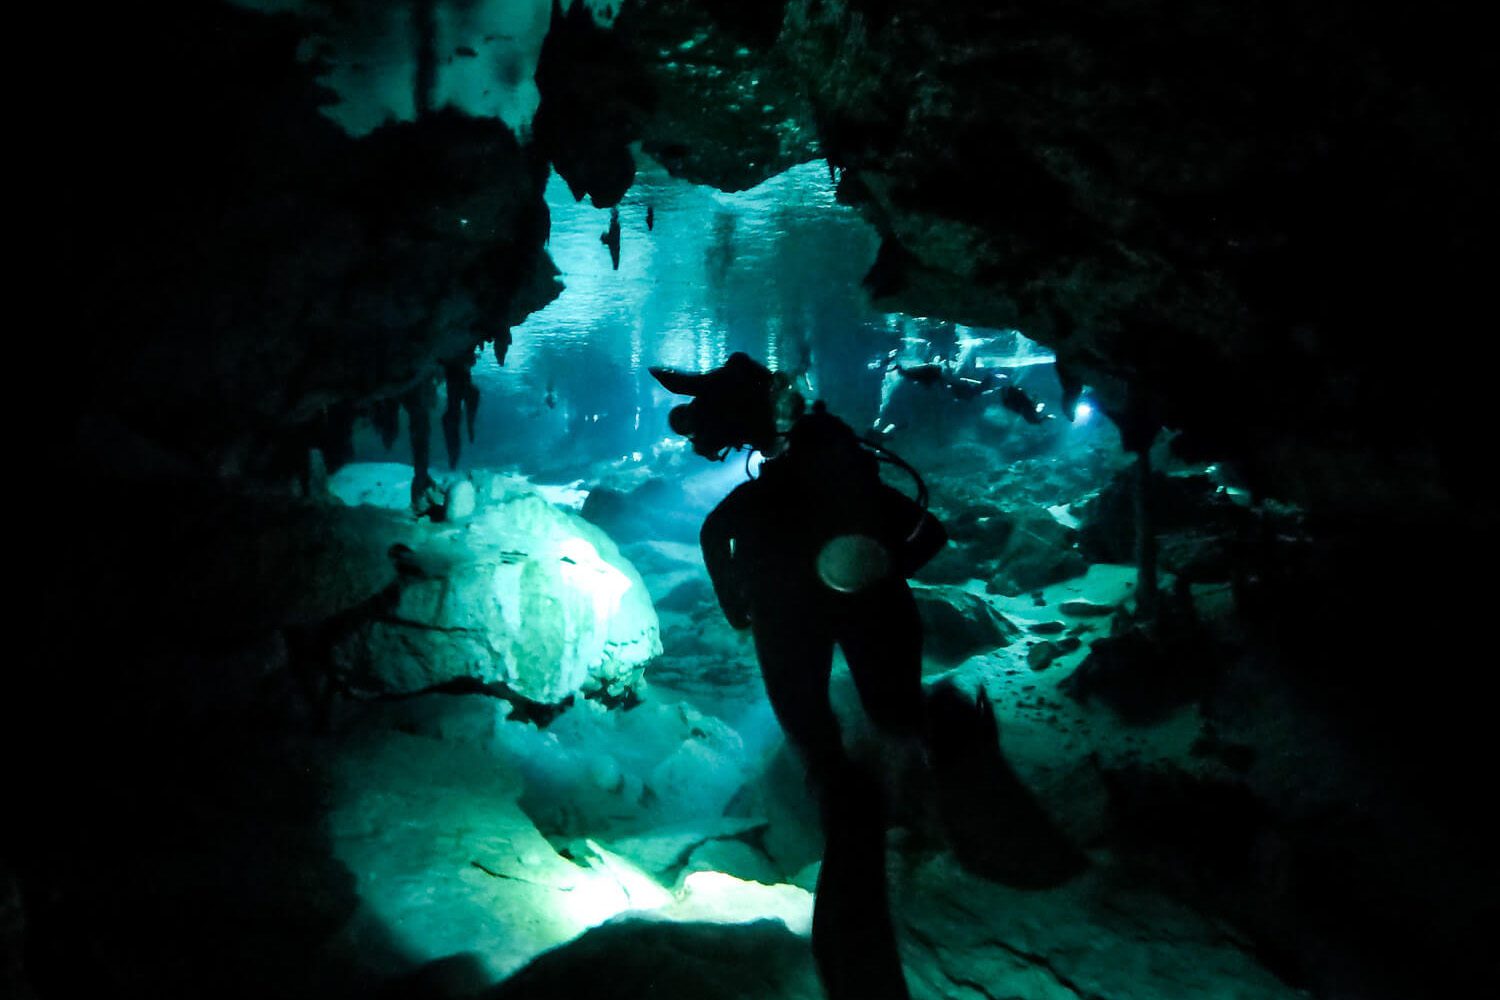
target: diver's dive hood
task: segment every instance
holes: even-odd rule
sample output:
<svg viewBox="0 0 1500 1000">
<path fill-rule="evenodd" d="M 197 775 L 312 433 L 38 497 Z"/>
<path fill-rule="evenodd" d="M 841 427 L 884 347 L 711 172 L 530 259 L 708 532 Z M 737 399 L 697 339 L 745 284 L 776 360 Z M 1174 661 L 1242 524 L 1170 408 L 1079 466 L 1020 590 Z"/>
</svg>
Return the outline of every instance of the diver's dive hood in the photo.
<svg viewBox="0 0 1500 1000">
<path fill-rule="evenodd" d="M 659 367 L 649 368 L 651 375 L 671 393 L 695 397 L 691 402 L 673 408 L 671 420 L 674 430 L 690 438 L 696 453 L 715 460 L 723 459 L 730 450 L 747 447 L 765 452 L 771 451 L 777 441 L 777 397 L 789 390 L 788 382 L 742 352 L 734 352 L 720 368 L 702 373 L 683 372 Z"/>
</svg>

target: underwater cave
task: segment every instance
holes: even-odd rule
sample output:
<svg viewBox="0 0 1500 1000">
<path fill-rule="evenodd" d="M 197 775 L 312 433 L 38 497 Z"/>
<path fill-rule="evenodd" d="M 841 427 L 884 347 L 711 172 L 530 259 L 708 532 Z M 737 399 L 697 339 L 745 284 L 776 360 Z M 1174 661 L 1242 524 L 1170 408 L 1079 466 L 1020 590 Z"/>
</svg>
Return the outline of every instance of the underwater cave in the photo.
<svg viewBox="0 0 1500 1000">
<path fill-rule="evenodd" d="M 1454 2 L 1386 9 L 1340 0 L 1307 3 L 833 0 L 198 0 L 117 7 L 48 27 L 71 74 L 32 100 L 50 125 L 38 261 L 64 403 L 30 439 L 43 502 L 17 514 L 43 568 L 35 638 L 14 652 L 5 702 L 9 789 L 0 862 L 0 988 L 6 996 L 1044 1000 L 1380 1000 L 1500 994 L 1493 762 L 1479 620 L 1500 521 L 1487 475 L 1489 392 L 1477 346 L 1491 286 L 1482 248 L 1496 221 L 1497 95 L 1480 14 Z"/>
</svg>

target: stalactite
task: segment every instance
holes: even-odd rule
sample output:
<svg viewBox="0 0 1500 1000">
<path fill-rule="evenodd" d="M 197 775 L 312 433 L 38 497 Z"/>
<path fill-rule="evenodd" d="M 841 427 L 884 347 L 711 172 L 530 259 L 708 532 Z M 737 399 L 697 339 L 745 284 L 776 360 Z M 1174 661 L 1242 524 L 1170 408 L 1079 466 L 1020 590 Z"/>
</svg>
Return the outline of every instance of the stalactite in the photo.
<svg viewBox="0 0 1500 1000">
<path fill-rule="evenodd" d="M 326 409 L 319 420 L 315 435 L 314 446 L 322 452 L 328 468 L 333 471 L 353 460 L 353 433 L 355 414 L 352 406 L 341 403 Z"/>
<path fill-rule="evenodd" d="M 1158 549 L 1150 501 L 1152 472 L 1150 458 L 1150 446 L 1149 442 L 1137 452 L 1135 467 L 1134 507 L 1137 575 L 1136 602 L 1138 618 L 1149 626 L 1154 626 L 1159 616 Z"/>
<path fill-rule="evenodd" d="M 393 397 L 376 401 L 372 406 L 371 420 L 380 437 L 384 447 L 388 451 L 393 447 L 399 434 L 401 402 Z"/>
<path fill-rule="evenodd" d="M 1123 448 L 1136 456 L 1134 484 L 1135 558 L 1137 569 L 1136 600 L 1137 620 L 1154 631 L 1159 623 L 1158 549 L 1151 506 L 1151 468 L 1150 451 L 1163 425 L 1155 408 L 1133 386 L 1128 393 L 1123 413 L 1109 413 L 1119 429 Z"/>
<path fill-rule="evenodd" d="M 430 410 L 434 403 L 434 392 L 432 384 L 425 381 L 402 396 L 401 403 L 407 414 L 413 467 L 412 498 L 414 508 L 423 509 L 425 494 L 435 485 L 430 475 Z"/>
<path fill-rule="evenodd" d="M 466 428 L 468 440 L 471 445 L 475 439 L 475 423 L 480 400 L 480 390 L 471 378 L 467 385 L 463 402 Z"/>
<path fill-rule="evenodd" d="M 609 225 L 607 229 L 600 237 L 600 241 L 607 246 L 610 254 L 613 270 L 619 270 L 621 243 L 621 225 L 619 219 L 618 208 L 614 206 L 611 210 Z"/>
<path fill-rule="evenodd" d="M 1066 363 L 1059 359 L 1055 364 L 1054 370 L 1059 381 L 1062 393 L 1061 404 L 1061 409 L 1065 418 L 1071 422 L 1075 419 L 1077 405 L 1082 393 L 1084 386 L 1082 378 L 1073 371 Z"/>
<path fill-rule="evenodd" d="M 460 433 L 460 423 L 466 427 L 469 441 L 474 441 L 474 426 L 479 400 L 479 391 L 472 378 L 472 369 L 475 362 L 473 351 L 464 356 L 444 362 L 446 386 L 446 404 L 441 420 L 450 469 L 456 468 L 461 454 L 462 439 Z"/>
<path fill-rule="evenodd" d="M 415 91 L 414 98 L 417 115 L 420 117 L 434 110 L 434 98 L 437 81 L 437 66 L 436 37 L 437 31 L 436 0 L 414 0 L 412 11 L 413 33 L 416 52 Z"/>
<path fill-rule="evenodd" d="M 449 361 L 445 366 L 446 392 L 446 403 L 441 419 L 442 430 L 449 467 L 455 470 L 461 453 L 461 439 L 459 428 L 461 418 L 463 391 L 462 387 L 468 373 L 462 366 Z"/>
</svg>

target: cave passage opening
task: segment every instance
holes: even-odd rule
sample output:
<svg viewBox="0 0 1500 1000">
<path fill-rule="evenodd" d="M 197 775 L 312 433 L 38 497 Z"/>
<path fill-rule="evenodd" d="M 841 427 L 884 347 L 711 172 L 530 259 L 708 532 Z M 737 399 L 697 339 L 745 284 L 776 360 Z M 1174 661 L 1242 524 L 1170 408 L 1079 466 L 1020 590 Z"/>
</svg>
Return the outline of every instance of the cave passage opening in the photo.
<svg viewBox="0 0 1500 1000">
<path fill-rule="evenodd" d="M 678 180 L 642 156 L 636 183 L 613 213 L 576 199 L 556 173 L 547 182 L 551 256 L 564 285 L 558 297 L 513 330 L 500 349 L 477 350 L 471 378 L 480 399 L 474 433 L 432 466 L 451 513 L 428 525 L 467 561 L 499 568 L 483 599 L 457 598 L 473 574 L 447 573 L 448 594 L 431 599 L 476 611 L 457 627 L 517 633 L 493 672 L 526 702 L 430 695 L 379 704 L 376 725 L 459 745 L 477 774 L 499 767 L 513 779 L 511 822 L 530 827 L 519 870 L 475 859 L 470 877 L 485 893 L 541 880 L 554 893 L 526 904 L 545 914 L 555 944 L 626 912 L 693 921 L 778 920 L 795 934 L 807 934 L 822 845 L 816 804 L 777 727 L 759 680 L 753 645 L 722 619 L 696 545 L 704 515 L 756 468 L 758 453 L 734 453 L 722 464 L 705 463 L 667 428 L 667 410 L 678 401 L 647 374 L 651 366 L 706 371 L 741 350 L 792 376 L 795 386 L 919 468 L 953 542 L 916 580 L 928 628 L 925 682 L 985 692 L 996 708 L 1012 767 L 1044 790 L 1102 743 L 1130 741 L 1110 711 L 1065 697 L 1063 682 L 1133 599 L 1132 551 L 1117 538 L 1131 512 L 1129 457 L 1087 390 L 1067 401 L 1050 352 L 1017 330 L 992 330 L 875 309 L 860 282 L 880 243 L 874 229 L 836 199 L 836 177 L 821 160 L 795 167 L 746 192 L 724 193 Z M 410 513 L 410 438 L 357 425 L 353 462 L 333 473 L 330 487 L 343 501 Z M 487 904 L 472 921 L 400 918 L 409 955 L 436 962 L 466 943 L 496 979 L 516 969 L 514 928 Z M 833 695 L 850 744 L 865 754 L 880 750 L 839 657 Z M 337 816 L 390 807 L 387 772 L 364 768 Z M 557 575 L 525 569 L 541 546 L 515 527 L 538 504 L 552 513 L 534 516 L 567 566 Z M 390 921 L 410 910 L 412 886 L 388 880 L 368 886 L 367 905 Z M 1199 468 L 1174 463 L 1162 452 L 1172 476 L 1196 478 L 1221 498 L 1239 494 Z M 622 670 L 600 669 L 610 646 L 634 643 L 643 653 Z M 1100 818 L 1084 809 L 1065 817 L 1066 836 L 1085 841 Z M 1179 743 L 1196 724 L 1179 719 L 1158 738 Z M 465 808 L 459 792 L 430 808 L 441 816 Z M 559 676 L 527 677 L 541 661 L 565 664 Z M 601 603 L 585 564 L 595 564 L 611 600 Z M 360 869 L 384 866 L 380 852 L 354 854 Z M 1024 406 L 1001 402 L 1000 385 L 1020 389 Z M 891 483 L 910 493 L 912 483 L 896 472 Z M 449 405 L 439 384 L 434 413 Z"/>
</svg>

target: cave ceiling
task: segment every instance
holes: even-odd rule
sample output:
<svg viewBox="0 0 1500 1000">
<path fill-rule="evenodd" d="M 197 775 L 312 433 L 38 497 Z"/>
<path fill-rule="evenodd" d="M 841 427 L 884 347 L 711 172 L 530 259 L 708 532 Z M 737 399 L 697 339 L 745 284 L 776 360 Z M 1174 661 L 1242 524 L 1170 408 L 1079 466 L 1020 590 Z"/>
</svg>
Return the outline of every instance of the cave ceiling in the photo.
<svg viewBox="0 0 1500 1000">
<path fill-rule="evenodd" d="M 79 393 L 92 420 L 118 421 L 189 459 L 254 467 L 281 442 L 301 443 L 326 414 L 398 395 L 556 297 L 543 192 L 549 166 L 599 208 L 616 204 L 632 183 L 636 148 L 691 182 L 742 190 L 794 164 L 822 157 L 839 176 L 839 195 L 877 227 L 884 243 L 864 282 L 880 308 L 1022 331 L 1048 345 L 1118 421 L 1176 431 L 1181 452 L 1237 463 L 1255 488 L 1337 515 L 1471 510 L 1479 486 L 1471 457 L 1483 405 L 1482 374 L 1466 360 L 1485 316 L 1484 235 L 1492 222 L 1495 119 L 1481 37 L 1456 4 L 1380 12 L 1339 0 L 1297 5 L 1149 0 L 932 4 L 915 0 L 803 0 L 747 5 L 718 0 L 627 0 L 566 10 L 557 4 L 535 60 L 536 113 L 515 132 L 505 122 L 527 111 L 519 97 L 486 119 L 444 107 L 355 134 L 331 119 L 326 67 L 309 53 L 309 8 L 279 16 L 200 3 L 172 12 L 128 49 L 90 42 L 102 70 L 121 70 L 119 101 L 137 112 L 106 117 L 88 144 L 121 153 L 78 198 L 94 236 L 72 242 L 92 352 Z M 350 21 L 428 5 L 328 3 L 319 16 Z M 504 72 L 523 77 L 530 64 L 510 57 Z M 427 100 L 443 102 L 443 75 Z"/>
</svg>

